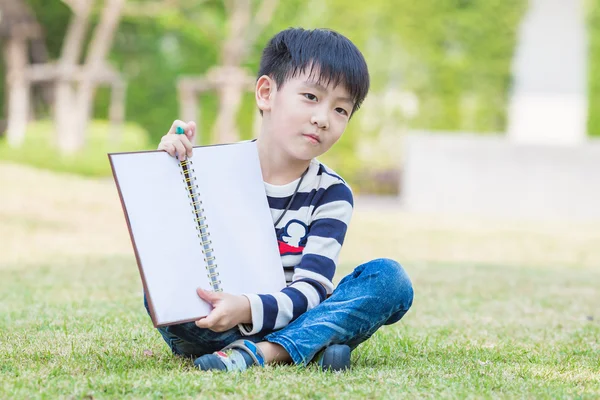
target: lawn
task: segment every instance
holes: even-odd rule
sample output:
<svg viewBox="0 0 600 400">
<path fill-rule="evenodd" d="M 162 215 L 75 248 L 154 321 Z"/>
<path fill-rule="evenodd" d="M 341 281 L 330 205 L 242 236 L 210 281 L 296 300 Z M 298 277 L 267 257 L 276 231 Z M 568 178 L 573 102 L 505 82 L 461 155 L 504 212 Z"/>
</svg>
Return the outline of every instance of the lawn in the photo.
<svg viewBox="0 0 600 400">
<path fill-rule="evenodd" d="M 48 172 L 0 162 L 0 398 L 120 398 L 124 397 L 277 398 L 482 398 L 596 398 L 600 397 L 600 226 L 591 222 L 541 222 L 408 214 L 389 203 L 357 199 L 355 216 L 349 232 L 336 281 L 362 261 L 382 256 L 398 259 L 409 272 L 415 287 L 415 305 L 400 323 L 383 328 L 353 353 L 353 370 L 341 374 L 323 373 L 311 367 L 278 366 L 231 375 L 195 371 L 190 360 L 173 357 L 153 328 L 142 306 L 141 285 L 113 182 Z"/>
</svg>

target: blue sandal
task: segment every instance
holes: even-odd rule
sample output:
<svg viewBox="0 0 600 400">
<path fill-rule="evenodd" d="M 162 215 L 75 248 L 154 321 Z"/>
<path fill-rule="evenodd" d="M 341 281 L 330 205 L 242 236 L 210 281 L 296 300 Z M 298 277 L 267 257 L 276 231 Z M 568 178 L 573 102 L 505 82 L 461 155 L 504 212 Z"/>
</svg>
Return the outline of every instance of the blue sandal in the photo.
<svg viewBox="0 0 600 400">
<path fill-rule="evenodd" d="M 201 371 L 214 370 L 231 372 L 238 371 L 240 372 L 245 370 L 249 367 L 255 365 L 262 367 L 264 366 L 264 356 L 262 352 L 255 343 L 248 340 L 237 340 L 221 350 L 211 354 L 206 354 L 196 359 L 194 363 Z"/>
</svg>

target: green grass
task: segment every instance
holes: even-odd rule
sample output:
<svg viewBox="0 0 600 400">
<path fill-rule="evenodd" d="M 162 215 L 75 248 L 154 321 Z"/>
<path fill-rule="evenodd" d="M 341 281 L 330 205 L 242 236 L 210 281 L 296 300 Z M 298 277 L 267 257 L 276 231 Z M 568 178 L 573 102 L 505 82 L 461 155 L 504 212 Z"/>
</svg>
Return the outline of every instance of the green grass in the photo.
<svg viewBox="0 0 600 400">
<path fill-rule="evenodd" d="M 50 120 L 31 122 L 28 126 L 24 143 L 18 148 L 10 148 L 7 143 L 6 138 L 0 138 L 0 160 L 13 162 L 54 171 L 75 173 L 85 176 L 109 176 L 111 172 L 107 157 L 108 152 L 134 151 L 147 149 L 149 145 L 146 132 L 136 124 L 130 123 L 125 124 L 118 138 L 112 137 L 108 121 L 92 121 L 89 126 L 84 150 L 71 156 L 61 156 L 56 147 L 54 127 Z M 154 144 L 150 147 L 155 148 Z"/>
<path fill-rule="evenodd" d="M 113 182 L 45 171 L 0 162 L 0 398 L 264 398 L 492 398 L 600 398 L 600 229 L 598 223 L 520 222 L 437 217 L 407 214 L 391 208 L 368 207 L 357 198 L 357 208 L 348 234 L 337 281 L 360 261 L 385 255 L 401 261 L 413 280 L 415 291 L 414 306 L 400 323 L 384 327 L 353 353 L 353 370 L 343 374 L 321 373 L 313 367 L 278 366 L 251 370 L 237 376 L 193 370 L 191 360 L 173 357 L 143 309 L 140 280 Z"/>
<path fill-rule="evenodd" d="M 1 265 L 0 289 L 4 297 L 0 307 L 0 368 L 3 377 L 0 389 L 0 398 L 59 397 L 205 397 L 249 396 L 253 398 L 308 398 L 487 397 L 595 397 L 600 395 L 600 312 L 599 272 L 587 270 L 521 268 L 479 265 L 444 265 L 428 264 L 407 266 L 414 280 L 416 295 L 414 307 L 400 323 L 383 328 L 353 353 L 354 370 L 341 374 L 321 373 L 313 367 L 278 366 L 234 375 L 203 373 L 193 369 L 190 360 L 173 357 L 152 325 L 143 308 L 139 280 L 134 260 L 129 256 L 64 261 L 56 260 L 37 265 Z M 344 265 L 341 272 L 348 272 L 352 266 Z"/>
</svg>

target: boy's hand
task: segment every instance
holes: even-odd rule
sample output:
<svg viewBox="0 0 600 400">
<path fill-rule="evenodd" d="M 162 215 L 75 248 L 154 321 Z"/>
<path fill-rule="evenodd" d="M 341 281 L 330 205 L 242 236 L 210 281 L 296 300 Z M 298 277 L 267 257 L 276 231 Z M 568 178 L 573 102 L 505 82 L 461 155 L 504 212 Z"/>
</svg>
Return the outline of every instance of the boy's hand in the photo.
<svg viewBox="0 0 600 400">
<path fill-rule="evenodd" d="M 208 291 L 198 288 L 197 293 L 202 299 L 212 304 L 214 308 L 209 315 L 195 322 L 196 326 L 209 329 L 215 332 L 224 332 L 236 326 L 241 323 L 252 323 L 250 303 L 246 297 L 241 295 L 234 295 L 226 293 Z"/>
<path fill-rule="evenodd" d="M 157 149 L 166 151 L 169 155 L 178 157 L 179 161 L 183 161 L 188 157 L 192 157 L 193 153 L 193 145 L 196 134 L 196 124 L 192 121 L 186 123 L 182 121 L 175 120 L 167 134 L 162 137 Z M 176 130 L 179 126 L 184 130 L 185 134 L 176 134 Z"/>
</svg>

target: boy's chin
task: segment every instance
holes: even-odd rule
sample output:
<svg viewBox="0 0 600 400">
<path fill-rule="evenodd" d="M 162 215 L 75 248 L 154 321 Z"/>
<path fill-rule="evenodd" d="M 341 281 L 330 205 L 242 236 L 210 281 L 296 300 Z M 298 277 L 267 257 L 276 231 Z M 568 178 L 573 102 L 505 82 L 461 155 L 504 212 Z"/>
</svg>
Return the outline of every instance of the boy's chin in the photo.
<svg viewBox="0 0 600 400">
<path fill-rule="evenodd" d="M 290 150 L 290 155 L 294 158 L 300 161 L 309 161 L 319 156 L 324 153 L 317 148 L 313 148 L 302 146 L 298 146 Z"/>
</svg>

